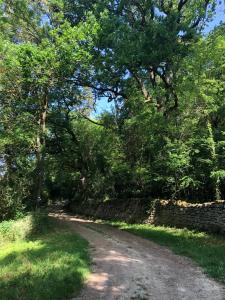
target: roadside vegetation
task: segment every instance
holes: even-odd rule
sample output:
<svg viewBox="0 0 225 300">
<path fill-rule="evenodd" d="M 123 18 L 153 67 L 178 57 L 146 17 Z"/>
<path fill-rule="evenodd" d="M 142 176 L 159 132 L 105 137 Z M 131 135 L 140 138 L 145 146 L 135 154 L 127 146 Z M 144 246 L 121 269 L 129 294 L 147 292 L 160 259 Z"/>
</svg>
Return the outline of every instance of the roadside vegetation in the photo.
<svg viewBox="0 0 225 300">
<path fill-rule="evenodd" d="M 92 1 L 75 0 L 0 0 L 0 221 L 14 219 L 19 213 L 53 202 L 65 200 L 72 205 L 91 202 L 96 203 L 126 199 L 179 199 L 195 203 L 225 199 L 225 103 L 224 99 L 225 67 L 225 23 L 214 26 L 218 11 L 223 11 L 224 5 L 217 0 L 173 0 L 167 1 L 151 0 L 129 1 L 96 0 Z"/>
<path fill-rule="evenodd" d="M 85 279 L 89 272 L 89 264 L 88 243 L 82 238 L 74 233 L 67 227 L 58 226 L 55 222 L 43 214 L 34 214 L 25 217 L 16 221 L 7 221 L 0 223 L 0 295 L 1 300 L 15 300 L 19 299 L 28 300 L 46 300 L 53 299 L 55 300 L 68 299 L 79 292 Z"/>
<path fill-rule="evenodd" d="M 104 221 L 105 224 L 109 224 L 118 228 L 121 230 L 125 230 L 155 242 L 161 245 L 165 246 L 169 248 L 176 254 L 186 256 L 190 258 L 203 268 L 205 273 L 223 283 L 225 283 L 225 241 L 224 237 L 211 235 L 211 234 L 201 232 L 193 231 L 186 229 L 180 229 L 160 226 L 156 226 L 144 224 L 128 224 L 124 222 L 112 221 Z"/>
</svg>

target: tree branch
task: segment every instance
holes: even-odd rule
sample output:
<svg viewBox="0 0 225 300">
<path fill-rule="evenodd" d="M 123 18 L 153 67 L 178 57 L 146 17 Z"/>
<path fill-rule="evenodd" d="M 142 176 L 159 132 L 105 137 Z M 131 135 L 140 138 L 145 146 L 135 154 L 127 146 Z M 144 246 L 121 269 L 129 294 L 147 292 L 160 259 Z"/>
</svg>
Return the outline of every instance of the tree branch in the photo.
<svg viewBox="0 0 225 300">
<path fill-rule="evenodd" d="M 205 11 L 204 16 L 199 16 L 196 20 L 191 26 L 190 28 L 192 29 L 198 26 L 201 20 L 205 18 L 206 14 L 207 7 L 210 1 L 211 0 L 205 0 L 204 7 Z"/>
<path fill-rule="evenodd" d="M 100 123 L 98 123 L 98 122 L 91 119 L 82 113 L 80 112 L 78 113 L 85 119 L 94 124 L 99 126 L 103 126 L 104 128 L 104 124 Z"/>
<path fill-rule="evenodd" d="M 136 74 L 134 73 L 136 72 L 131 72 L 133 76 L 138 84 L 141 90 L 143 95 L 144 95 L 145 101 L 146 102 L 152 102 L 152 98 L 148 91 L 147 90 L 143 82 L 140 77 Z"/>
<path fill-rule="evenodd" d="M 180 12 L 185 5 L 189 0 L 180 0 L 178 6 L 178 11 Z"/>
</svg>

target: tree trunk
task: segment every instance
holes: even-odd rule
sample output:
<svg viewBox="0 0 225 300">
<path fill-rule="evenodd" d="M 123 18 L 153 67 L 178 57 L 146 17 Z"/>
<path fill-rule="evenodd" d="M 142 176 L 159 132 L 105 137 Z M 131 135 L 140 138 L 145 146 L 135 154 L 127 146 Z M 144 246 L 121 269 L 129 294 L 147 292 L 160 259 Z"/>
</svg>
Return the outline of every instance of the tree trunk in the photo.
<svg viewBox="0 0 225 300">
<path fill-rule="evenodd" d="M 39 125 L 39 130 L 36 142 L 36 167 L 35 190 L 35 203 L 36 209 L 40 204 L 42 200 L 42 192 L 44 175 L 45 151 L 45 140 L 46 122 L 48 103 L 47 98 L 47 94 L 46 94 L 41 104 L 40 114 L 38 123 Z"/>
<path fill-rule="evenodd" d="M 212 172 L 216 172 L 218 170 L 218 166 L 216 150 L 216 143 L 214 139 L 213 131 L 211 121 L 208 119 L 207 125 L 209 134 L 209 146 L 211 154 L 212 164 Z M 220 184 L 220 180 L 217 176 L 216 178 L 213 178 L 214 187 L 215 195 L 215 200 L 220 200 L 221 198 Z"/>
</svg>

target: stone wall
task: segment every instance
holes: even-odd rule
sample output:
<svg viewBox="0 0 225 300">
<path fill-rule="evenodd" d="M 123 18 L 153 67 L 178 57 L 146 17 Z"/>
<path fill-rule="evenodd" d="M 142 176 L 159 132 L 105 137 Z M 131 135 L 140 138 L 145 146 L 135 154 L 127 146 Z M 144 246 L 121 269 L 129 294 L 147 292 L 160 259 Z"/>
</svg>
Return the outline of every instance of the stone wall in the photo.
<svg viewBox="0 0 225 300">
<path fill-rule="evenodd" d="M 142 199 L 128 199 L 130 200 L 110 201 L 96 205 L 94 202 L 88 202 L 78 205 L 72 205 L 71 210 L 78 214 L 92 216 L 93 218 L 108 219 L 123 221 L 130 223 L 143 223 L 176 227 L 181 228 L 187 228 L 205 231 L 214 232 L 225 234 L 225 201 L 221 201 L 198 204 L 193 204 L 182 201 L 160 200 L 146 202 Z"/>
<path fill-rule="evenodd" d="M 124 221 L 130 223 L 141 223 L 145 221 L 148 217 L 148 212 L 147 214 L 148 207 L 147 203 L 140 199 L 131 199 L 127 200 L 120 200 L 108 201 L 104 203 L 96 204 L 95 202 L 91 201 L 88 202 L 86 201 L 78 205 L 75 203 L 70 206 L 70 210 L 78 214 L 83 215 L 90 216 L 96 219 L 98 218 L 100 219 L 113 220 Z"/>
<path fill-rule="evenodd" d="M 182 228 L 186 227 L 187 228 L 213 232 L 225 233 L 225 201 L 221 201 L 205 203 L 201 204 L 191 204 L 186 202 L 180 201 L 170 201 L 163 200 L 156 202 L 154 207 L 146 221 L 148 223 L 158 225 L 164 225 Z"/>
</svg>

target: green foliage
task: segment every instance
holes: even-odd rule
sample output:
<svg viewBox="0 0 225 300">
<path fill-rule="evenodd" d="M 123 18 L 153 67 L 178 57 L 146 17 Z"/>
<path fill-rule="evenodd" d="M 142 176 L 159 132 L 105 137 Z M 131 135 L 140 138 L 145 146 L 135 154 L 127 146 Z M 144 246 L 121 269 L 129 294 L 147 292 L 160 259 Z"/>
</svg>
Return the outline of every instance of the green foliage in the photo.
<svg viewBox="0 0 225 300">
<path fill-rule="evenodd" d="M 42 234 L 47 232 L 51 227 L 51 223 L 48 217 L 45 213 L 41 213 L 37 212 L 35 213 L 29 214 L 25 217 L 21 215 L 19 217 L 18 215 L 18 220 L 16 220 L 4 221 L 0 223 L 0 243 L 10 242 L 19 240 L 23 240 L 35 235 L 36 234 Z"/>
<path fill-rule="evenodd" d="M 18 216 L 18 214 L 22 213 L 24 209 L 24 207 L 21 199 L 19 193 L 15 193 L 12 189 L 8 187 L 5 187 L 1 189 L 0 194 L 0 212 L 1 220 L 12 218 L 12 219 Z"/>
<path fill-rule="evenodd" d="M 225 195 L 223 174 L 225 169 L 224 140 L 225 124 L 223 116 L 225 111 L 224 100 L 224 24 L 220 25 L 207 36 L 202 35 L 202 30 L 215 13 L 216 1 L 158 1 L 154 0 L 126 1 L 64 1 L 2 0 L 0 7 L 0 23 L 2 30 L 0 37 L 0 205 L 1 219 L 13 218 L 22 210 L 46 204 L 50 201 L 65 199 L 69 201 L 103 201 L 107 199 L 132 197 L 173 198 L 184 198 L 190 201 L 203 201 L 217 199 Z M 114 103 L 114 108 L 92 119 L 97 103 L 102 97 Z"/>
</svg>

